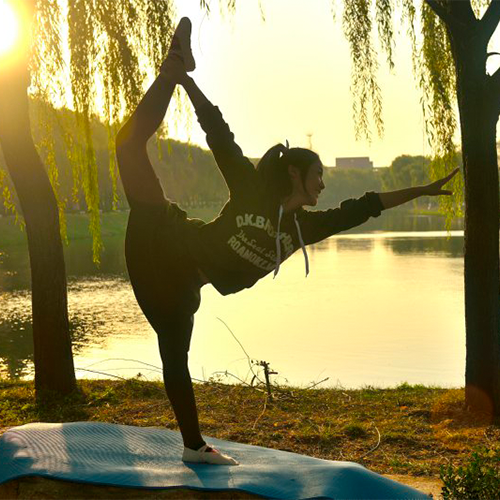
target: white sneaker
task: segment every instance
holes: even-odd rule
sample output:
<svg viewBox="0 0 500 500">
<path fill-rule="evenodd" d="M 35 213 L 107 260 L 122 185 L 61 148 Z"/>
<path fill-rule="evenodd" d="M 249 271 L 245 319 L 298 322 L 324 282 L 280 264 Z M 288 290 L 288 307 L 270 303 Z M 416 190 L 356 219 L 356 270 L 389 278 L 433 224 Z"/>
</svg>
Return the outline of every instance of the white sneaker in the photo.
<svg viewBox="0 0 500 500">
<path fill-rule="evenodd" d="M 192 27 L 191 22 L 188 17 L 183 17 L 180 21 L 173 36 L 167 59 L 170 57 L 179 57 L 183 61 L 186 72 L 193 72 L 196 66 L 194 58 L 192 53 L 190 41 Z"/>
<path fill-rule="evenodd" d="M 197 450 L 193 450 L 189 448 L 185 447 L 183 453 L 182 457 L 182 461 L 186 462 L 205 463 L 221 465 L 239 465 L 239 463 L 233 458 L 223 454 L 214 448 L 205 444 L 201 448 Z M 208 447 L 211 451 L 206 451 Z"/>
</svg>

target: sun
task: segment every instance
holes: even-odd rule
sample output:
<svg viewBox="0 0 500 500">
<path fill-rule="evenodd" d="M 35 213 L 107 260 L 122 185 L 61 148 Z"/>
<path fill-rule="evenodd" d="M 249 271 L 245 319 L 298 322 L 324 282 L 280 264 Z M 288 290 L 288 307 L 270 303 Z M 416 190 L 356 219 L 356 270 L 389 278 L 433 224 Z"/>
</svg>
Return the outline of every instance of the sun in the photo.
<svg viewBox="0 0 500 500">
<path fill-rule="evenodd" d="M 19 24 L 15 13 L 11 5 L 5 0 L 0 0 L 0 55 L 1 55 L 9 51 L 14 46 L 19 34 Z"/>
</svg>

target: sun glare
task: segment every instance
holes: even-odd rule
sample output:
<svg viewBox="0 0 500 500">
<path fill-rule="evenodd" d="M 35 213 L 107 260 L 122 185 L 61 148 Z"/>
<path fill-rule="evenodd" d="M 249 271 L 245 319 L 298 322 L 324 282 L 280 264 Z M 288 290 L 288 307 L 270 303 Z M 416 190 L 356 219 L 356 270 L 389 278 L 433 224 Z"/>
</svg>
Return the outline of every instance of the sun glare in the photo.
<svg viewBox="0 0 500 500">
<path fill-rule="evenodd" d="M 11 5 L 5 0 L 0 0 L 0 55 L 7 53 L 14 45 L 18 37 L 19 29 L 17 17 Z"/>
</svg>

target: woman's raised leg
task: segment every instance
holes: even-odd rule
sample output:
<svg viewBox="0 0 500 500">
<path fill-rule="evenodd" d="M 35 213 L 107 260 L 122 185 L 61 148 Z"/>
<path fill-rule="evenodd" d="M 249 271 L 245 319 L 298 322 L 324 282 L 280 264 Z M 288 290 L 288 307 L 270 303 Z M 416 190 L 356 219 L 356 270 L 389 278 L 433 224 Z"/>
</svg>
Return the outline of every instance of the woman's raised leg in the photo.
<svg viewBox="0 0 500 500">
<path fill-rule="evenodd" d="M 160 182 L 153 169 L 146 150 L 147 141 L 156 131 L 163 120 L 177 82 L 172 78 L 168 78 L 162 73 L 152 84 L 132 115 L 118 133 L 116 140 L 116 150 L 119 169 L 126 196 L 131 208 L 143 203 L 150 205 L 163 203 L 164 195 Z"/>
</svg>

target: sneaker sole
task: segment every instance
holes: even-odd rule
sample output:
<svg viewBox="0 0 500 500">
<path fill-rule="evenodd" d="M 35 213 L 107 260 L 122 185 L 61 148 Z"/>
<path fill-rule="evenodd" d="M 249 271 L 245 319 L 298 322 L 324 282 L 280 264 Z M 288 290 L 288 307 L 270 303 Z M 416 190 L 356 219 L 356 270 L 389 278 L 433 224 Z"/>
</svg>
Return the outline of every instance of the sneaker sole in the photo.
<svg viewBox="0 0 500 500">
<path fill-rule="evenodd" d="M 190 44 L 190 39 L 191 35 L 192 27 L 191 21 L 187 17 L 183 17 L 180 21 L 175 31 L 174 36 L 178 37 L 186 71 L 191 72 L 195 69 L 196 65 L 192 52 Z"/>
<path fill-rule="evenodd" d="M 208 461 L 202 457 L 200 453 L 190 450 L 184 450 L 181 461 L 188 463 L 204 463 L 212 465 L 239 465 L 239 462 L 233 459 L 235 463 L 229 463 L 225 462 L 221 463 L 213 462 Z M 222 457 L 224 455 L 219 453 Z"/>
</svg>

